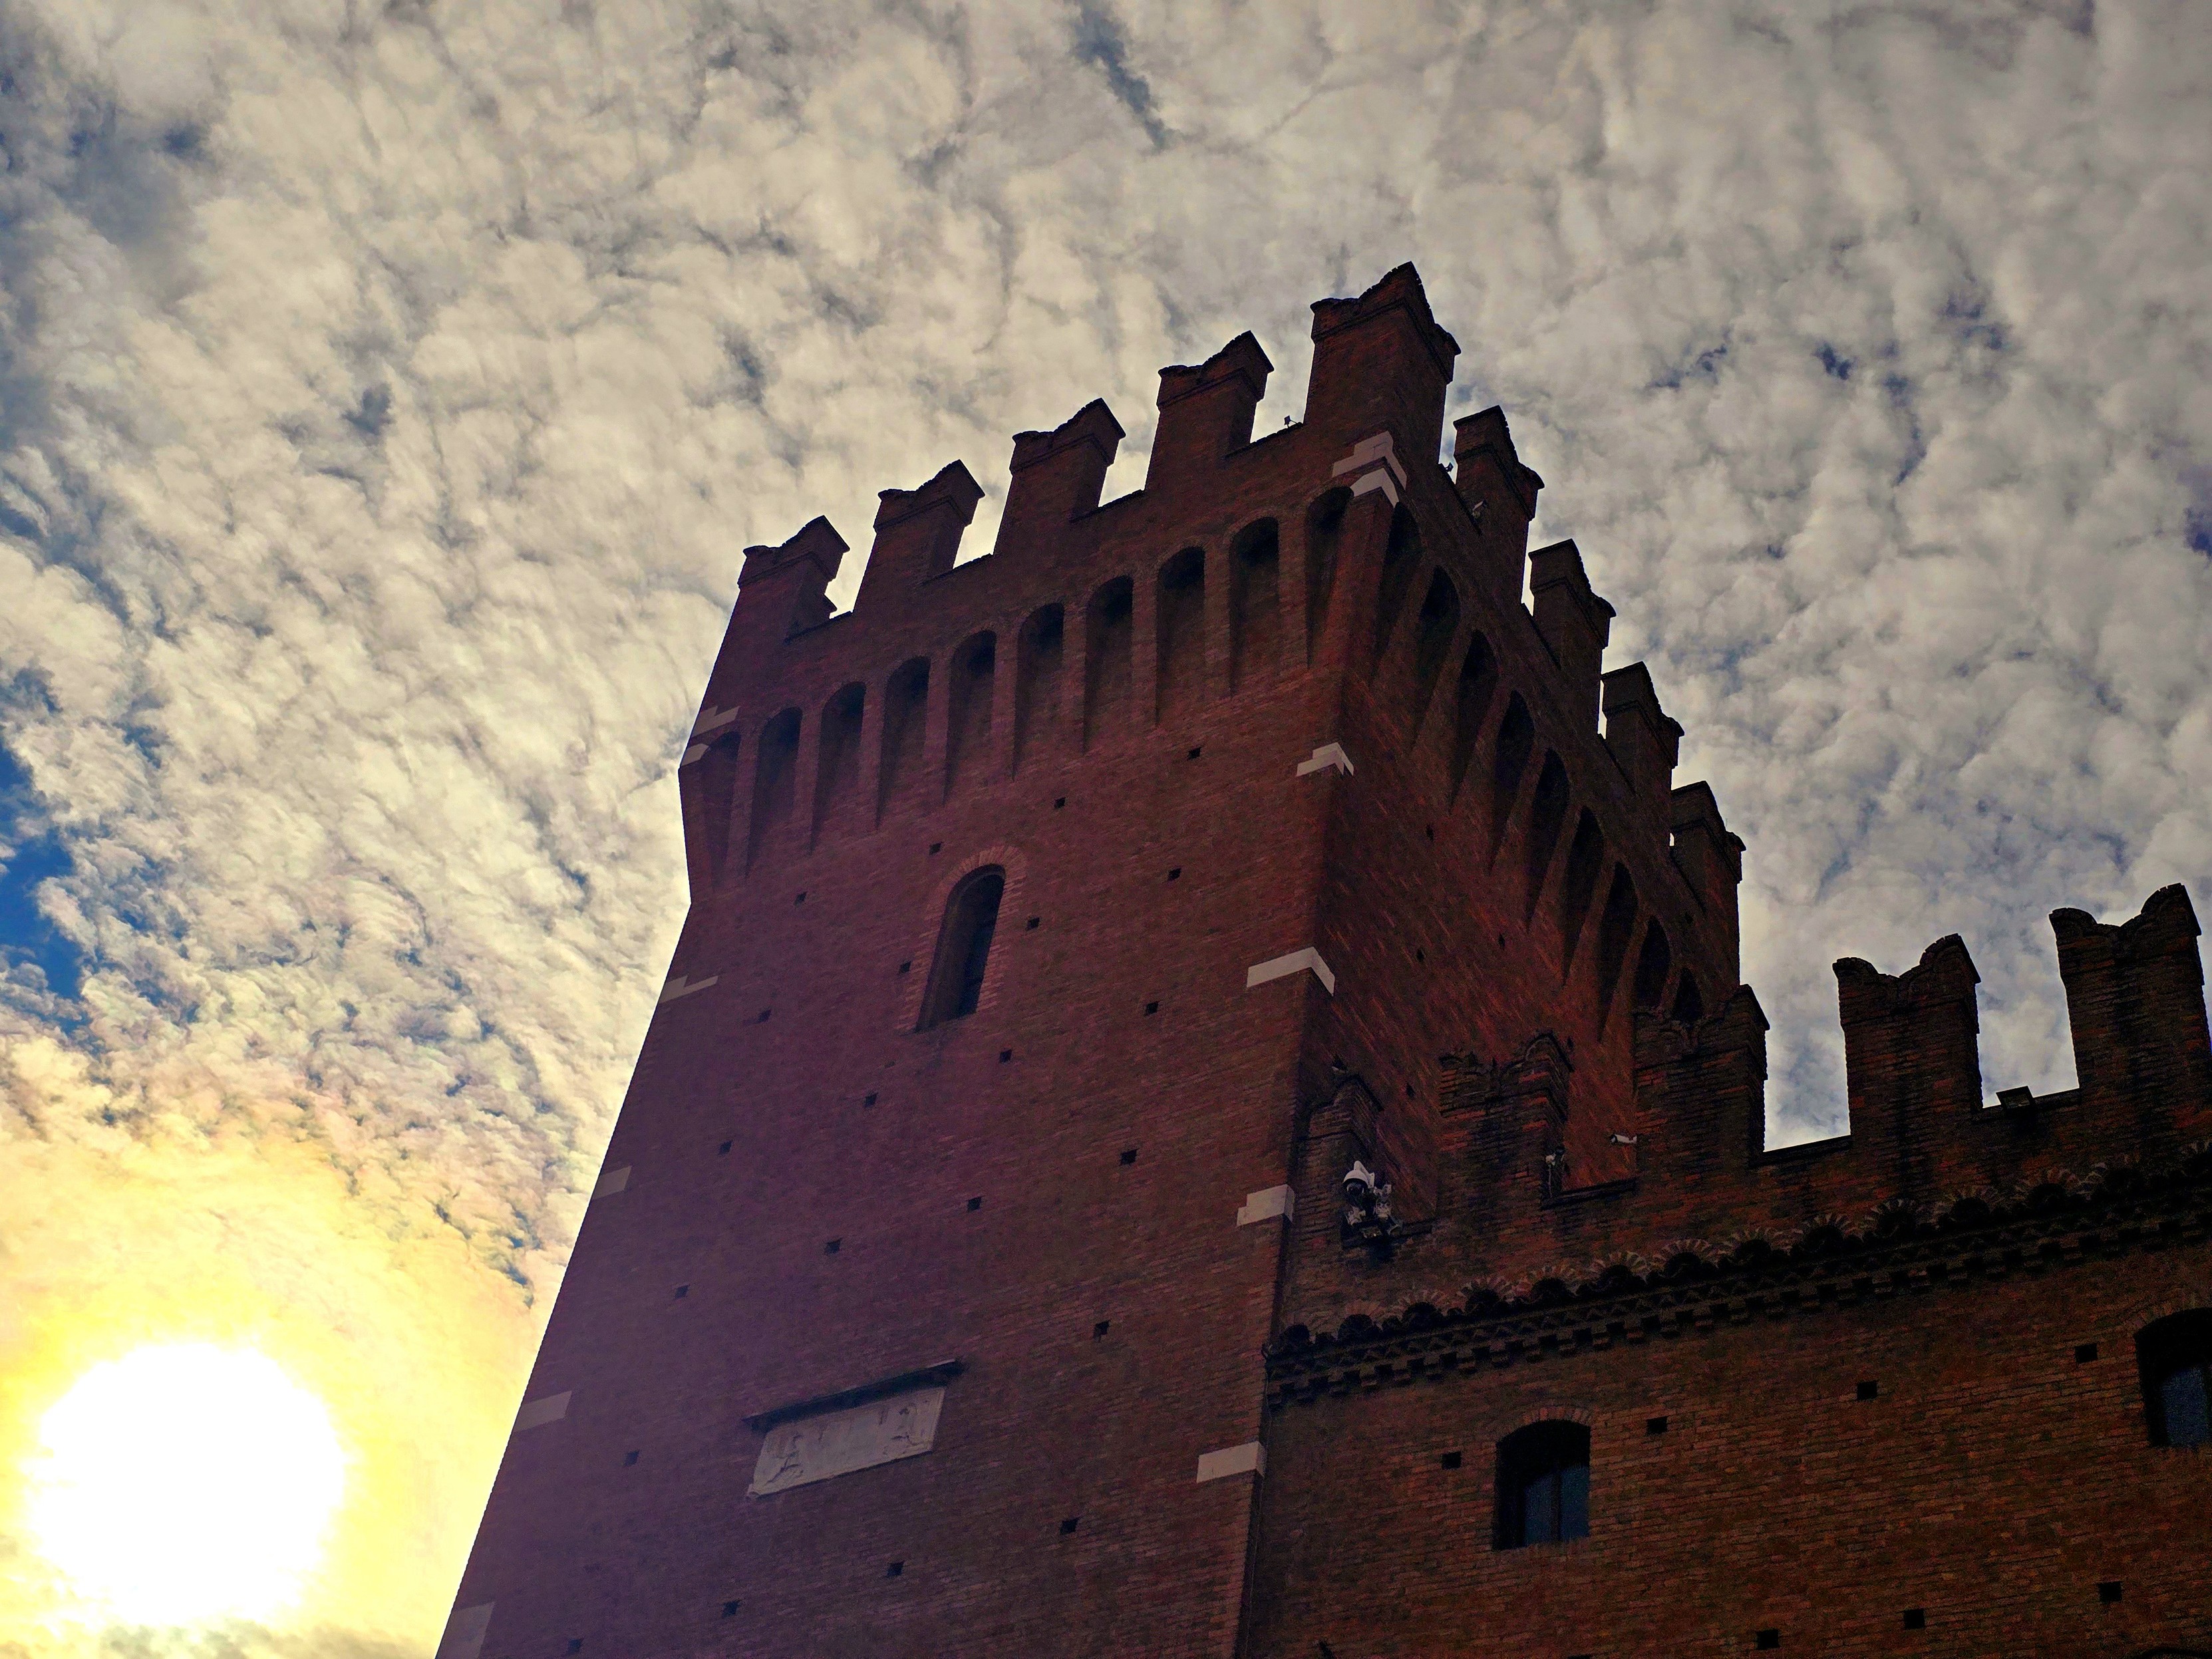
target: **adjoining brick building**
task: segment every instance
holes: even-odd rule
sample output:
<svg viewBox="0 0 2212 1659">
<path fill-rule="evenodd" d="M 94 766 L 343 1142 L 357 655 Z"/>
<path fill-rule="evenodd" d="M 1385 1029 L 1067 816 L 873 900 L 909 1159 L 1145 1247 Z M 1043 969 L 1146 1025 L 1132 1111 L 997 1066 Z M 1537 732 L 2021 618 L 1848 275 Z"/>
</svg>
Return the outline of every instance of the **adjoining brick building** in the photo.
<svg viewBox="0 0 2212 1659">
<path fill-rule="evenodd" d="M 693 905 L 448 1626 L 445 1656 L 1241 1655 L 2171 1654 L 2211 1650 L 2212 1071 L 2191 906 L 2173 887 L 2121 926 L 2054 915 L 2081 1086 L 1984 1097 L 1972 961 L 1953 937 L 1900 975 L 1839 962 L 1850 1133 L 1786 1149 L 1764 1146 L 1765 1018 L 1737 971 L 1740 844 L 1705 784 L 1673 785 L 1678 737 L 1641 665 L 1600 672 L 1610 617 L 1571 543 L 1527 550 L 1538 489 L 1497 409 L 1456 422 L 1454 471 L 1436 464 L 1455 348 L 1408 267 L 1316 312 L 1305 420 L 1252 439 L 1269 362 L 1250 336 L 1164 375 L 1146 487 L 1100 503 L 1121 428 L 1102 403 L 1016 443 L 1001 531 L 990 557 L 954 562 L 981 490 L 957 461 L 917 489 L 885 491 L 855 608 L 835 617 L 823 594 L 846 546 L 824 520 L 747 554 L 741 590 L 680 775 Z"/>
</svg>

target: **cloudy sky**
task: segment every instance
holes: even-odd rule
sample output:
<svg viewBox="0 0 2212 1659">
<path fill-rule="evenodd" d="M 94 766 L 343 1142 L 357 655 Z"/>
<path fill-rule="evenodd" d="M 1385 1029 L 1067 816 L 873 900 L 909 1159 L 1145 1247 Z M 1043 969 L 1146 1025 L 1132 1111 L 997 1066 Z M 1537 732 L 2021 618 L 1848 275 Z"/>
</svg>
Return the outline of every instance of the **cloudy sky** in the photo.
<svg viewBox="0 0 2212 1659">
<path fill-rule="evenodd" d="M 988 546 L 1012 433 L 1105 395 L 1132 431 L 1109 494 L 1141 480 L 1156 373 L 1253 328 L 1280 368 L 1261 429 L 1300 410 L 1309 307 L 1412 258 L 1462 349 L 1453 413 L 1499 401 L 1547 489 L 1540 537 L 1572 535 L 1619 613 L 1609 663 L 1645 659 L 1687 734 L 1680 778 L 1707 777 L 1747 841 L 1746 964 L 1774 1024 L 1771 1113 L 1789 1137 L 1841 1126 L 1832 958 L 1853 953 L 1893 972 L 1956 930 L 1981 968 L 1986 1083 L 2064 1088 L 2073 1077 L 2045 913 L 2064 902 L 2119 918 L 2172 880 L 2212 902 L 2212 12 L 2187 0 L 1468 3 L 744 3 L 742 0 L 0 0 L 0 1656 L 428 1652 L 684 902 L 673 769 L 749 541 L 777 541 L 819 511 L 861 544 L 876 495 L 961 457 L 992 489 L 969 544 Z M 293 1607 L 203 1638 L 108 1637 L 31 1523 L 43 1414 L 90 1365 L 173 1340 L 256 1346 L 319 1392 L 352 1461 L 328 1560 Z"/>
</svg>

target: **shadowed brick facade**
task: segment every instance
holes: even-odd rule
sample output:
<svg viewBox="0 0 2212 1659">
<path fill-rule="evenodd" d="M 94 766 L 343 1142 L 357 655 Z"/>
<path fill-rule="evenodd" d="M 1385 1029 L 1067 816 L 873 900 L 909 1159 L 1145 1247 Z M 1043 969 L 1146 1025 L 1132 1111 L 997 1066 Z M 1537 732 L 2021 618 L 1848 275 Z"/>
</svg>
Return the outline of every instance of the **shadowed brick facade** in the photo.
<svg viewBox="0 0 2212 1659">
<path fill-rule="evenodd" d="M 1052 432 L 1020 434 L 996 547 L 955 564 L 981 490 L 957 461 L 917 489 L 885 491 L 854 610 L 833 616 L 823 592 L 848 550 L 825 520 L 754 549 L 680 775 L 693 904 L 441 1649 L 447 1659 L 611 1656 L 1267 1655 L 2137 1654 L 2212 1649 L 2212 1450 L 2151 1443 L 2134 1339 L 2152 1321 L 2212 1304 L 2212 1073 L 2191 907 L 2174 887 L 2122 926 L 2055 915 L 2081 1087 L 1984 1098 L 1971 959 L 1953 937 L 1900 976 L 1839 962 L 1851 1131 L 1808 1146 L 1764 1146 L 1765 1018 L 1737 973 L 1740 854 L 1706 786 L 1673 784 L 1678 738 L 1642 665 L 1600 672 L 1611 616 L 1571 543 L 1527 549 L 1539 489 L 1496 409 L 1456 422 L 1452 471 L 1436 463 L 1455 351 L 1408 266 L 1358 298 L 1319 303 L 1304 421 L 1251 439 L 1270 363 L 1251 336 L 1164 374 L 1145 488 L 1100 504 L 1121 428 L 1098 402 Z M 1588 1536 L 1498 1548 L 1499 1442 L 1547 1419 L 1588 1431 Z M 1004 879 L 988 957 L 946 934 L 947 908 L 979 871 Z M 1387 1217 L 1346 1202 L 1355 1163 L 1390 1185 Z M 985 964 L 955 1017 L 963 961 Z"/>
</svg>

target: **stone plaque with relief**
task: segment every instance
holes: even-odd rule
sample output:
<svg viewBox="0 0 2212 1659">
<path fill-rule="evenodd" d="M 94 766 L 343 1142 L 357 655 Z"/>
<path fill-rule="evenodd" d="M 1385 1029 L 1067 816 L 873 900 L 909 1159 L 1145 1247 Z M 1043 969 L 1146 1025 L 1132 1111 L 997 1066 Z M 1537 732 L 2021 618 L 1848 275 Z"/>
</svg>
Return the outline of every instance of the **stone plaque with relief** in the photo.
<svg viewBox="0 0 2212 1659">
<path fill-rule="evenodd" d="M 768 1430 L 748 1494 L 758 1498 L 931 1450 L 945 1389 L 939 1385 L 896 1394 L 862 1404 L 801 1417 L 775 1425 Z"/>
</svg>

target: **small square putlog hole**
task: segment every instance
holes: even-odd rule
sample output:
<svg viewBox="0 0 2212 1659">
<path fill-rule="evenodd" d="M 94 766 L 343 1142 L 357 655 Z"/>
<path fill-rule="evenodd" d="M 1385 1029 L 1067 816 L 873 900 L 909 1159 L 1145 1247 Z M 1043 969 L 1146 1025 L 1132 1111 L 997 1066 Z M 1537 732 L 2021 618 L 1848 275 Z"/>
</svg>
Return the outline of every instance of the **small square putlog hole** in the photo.
<svg viewBox="0 0 2212 1659">
<path fill-rule="evenodd" d="M 1666 1434 L 1668 1430 L 1669 1419 L 1665 1414 L 1647 1419 L 1644 1428 L 1648 1436 L 1657 1436 Z"/>
<path fill-rule="evenodd" d="M 1463 1455 L 1462 1451 L 1455 1450 L 1441 1454 L 1439 1461 L 1441 1468 L 1447 1470 L 1455 1470 L 1462 1468 Z"/>
<path fill-rule="evenodd" d="M 826 1241 L 823 1247 L 824 1254 L 833 1255 L 839 1254 L 842 1249 L 842 1237 L 834 1237 Z"/>
<path fill-rule="evenodd" d="M 1754 1648 L 1761 1650 L 1778 1650 L 1781 1644 L 1779 1629 L 1769 1628 L 1757 1631 L 1754 1640 Z"/>
<path fill-rule="evenodd" d="M 729 1600 L 722 1604 L 721 1616 L 726 1619 L 736 1617 L 741 1604 L 738 1600 Z"/>
<path fill-rule="evenodd" d="M 2074 1356 L 2076 1364 L 2086 1364 L 2096 1361 L 2100 1353 L 2098 1343 L 2092 1342 L 2079 1345 L 2075 1348 Z"/>
<path fill-rule="evenodd" d="M 1060 1531 L 1062 1535 L 1072 1534 L 1078 1530 L 1080 1516 L 1072 1516 L 1062 1519 L 1060 1524 Z"/>
<path fill-rule="evenodd" d="M 2117 1581 L 2103 1581 L 2097 1585 L 2098 1597 L 2100 1604 L 2112 1605 L 2118 1603 L 2122 1598 L 2122 1584 Z"/>
<path fill-rule="evenodd" d="M 1102 1339 L 1109 1334 L 1110 1328 L 1110 1321 L 1100 1320 L 1094 1323 L 1093 1333 L 1094 1340 Z"/>
<path fill-rule="evenodd" d="M 903 1560 L 894 1560 L 887 1565 L 885 1575 L 887 1578 L 895 1578 L 903 1576 Z"/>
<path fill-rule="evenodd" d="M 1137 1160 L 1138 1148 L 1131 1147 L 1121 1150 L 1120 1156 L 1120 1162 L 1124 1166 L 1133 1165 Z"/>
<path fill-rule="evenodd" d="M 1905 1610 L 1903 1616 L 1903 1627 L 1908 1630 L 1924 1630 L 1926 1626 L 1926 1615 L 1924 1610 L 1917 1607 Z"/>
<path fill-rule="evenodd" d="M 1864 1380 L 1856 1384 L 1856 1397 L 1858 1401 L 1871 1401 L 1879 1397 L 1879 1382 L 1872 1380 Z"/>
<path fill-rule="evenodd" d="M 967 1208 L 969 1212 L 979 1212 L 982 1206 L 983 1201 L 981 1196 L 971 1196 L 967 1200 Z"/>
</svg>

